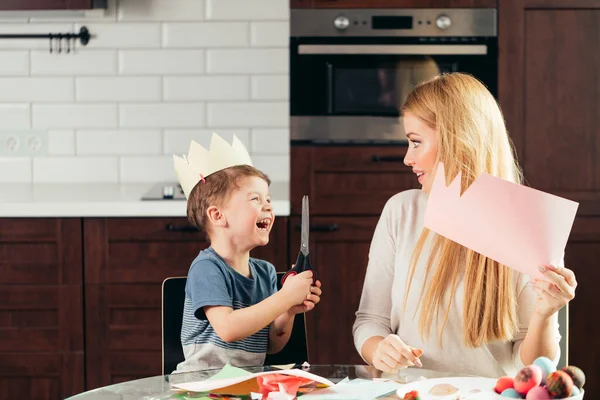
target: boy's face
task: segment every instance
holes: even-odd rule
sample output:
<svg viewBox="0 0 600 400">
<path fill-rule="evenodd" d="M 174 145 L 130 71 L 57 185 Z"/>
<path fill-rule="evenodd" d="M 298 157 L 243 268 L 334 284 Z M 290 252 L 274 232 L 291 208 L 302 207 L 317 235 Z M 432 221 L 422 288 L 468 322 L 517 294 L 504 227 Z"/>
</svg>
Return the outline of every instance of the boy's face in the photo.
<svg viewBox="0 0 600 400">
<path fill-rule="evenodd" d="M 262 179 L 258 177 L 247 177 L 241 179 L 238 183 L 239 188 L 234 189 L 223 208 L 223 212 L 227 220 L 228 233 L 233 241 L 239 246 L 252 248 L 259 246 L 266 245 L 269 241 L 269 234 L 274 222 L 274 215 L 271 203 L 268 184 Z"/>
</svg>

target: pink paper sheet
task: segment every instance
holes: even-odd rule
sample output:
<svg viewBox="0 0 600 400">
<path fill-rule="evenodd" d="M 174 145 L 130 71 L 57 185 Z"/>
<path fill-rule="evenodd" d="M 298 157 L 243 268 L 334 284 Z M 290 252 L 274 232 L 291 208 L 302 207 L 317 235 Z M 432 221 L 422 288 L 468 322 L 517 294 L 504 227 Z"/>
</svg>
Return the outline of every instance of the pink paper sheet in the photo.
<svg viewBox="0 0 600 400">
<path fill-rule="evenodd" d="M 485 174 L 481 176 L 460 196 L 461 175 L 459 175 L 446 187 L 444 166 L 440 162 L 430 192 L 424 222 L 425 227 L 466 247 L 509 267 L 517 270 L 537 279 L 545 279 L 538 269 L 541 264 L 559 266 L 579 203 Z"/>
</svg>

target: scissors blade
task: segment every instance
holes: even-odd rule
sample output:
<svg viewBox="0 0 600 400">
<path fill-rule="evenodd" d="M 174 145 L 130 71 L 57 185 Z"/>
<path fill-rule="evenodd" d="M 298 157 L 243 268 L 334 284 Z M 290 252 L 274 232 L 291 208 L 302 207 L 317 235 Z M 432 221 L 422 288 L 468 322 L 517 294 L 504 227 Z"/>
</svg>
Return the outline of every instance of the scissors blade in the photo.
<svg viewBox="0 0 600 400">
<path fill-rule="evenodd" d="M 308 196 L 304 196 L 302 200 L 302 211 L 301 234 L 301 252 L 305 255 L 309 254 L 309 232 L 310 228 L 309 221 L 309 203 Z"/>
</svg>

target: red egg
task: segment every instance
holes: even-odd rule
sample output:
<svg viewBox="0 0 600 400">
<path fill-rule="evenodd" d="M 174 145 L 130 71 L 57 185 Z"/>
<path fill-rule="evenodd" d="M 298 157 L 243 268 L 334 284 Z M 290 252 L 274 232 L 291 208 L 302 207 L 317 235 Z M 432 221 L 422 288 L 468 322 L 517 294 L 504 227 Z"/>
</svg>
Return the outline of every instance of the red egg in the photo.
<svg viewBox="0 0 600 400">
<path fill-rule="evenodd" d="M 504 376 L 499 378 L 495 386 L 494 390 L 499 394 L 503 392 L 505 390 L 510 388 L 514 388 L 514 381 L 512 377 L 510 376 Z"/>
<path fill-rule="evenodd" d="M 525 395 L 530 390 L 535 387 L 540 385 L 542 378 L 542 372 L 541 368 L 536 365 L 530 365 L 522 368 L 517 374 L 514 379 L 514 389 L 521 394 Z"/>
</svg>

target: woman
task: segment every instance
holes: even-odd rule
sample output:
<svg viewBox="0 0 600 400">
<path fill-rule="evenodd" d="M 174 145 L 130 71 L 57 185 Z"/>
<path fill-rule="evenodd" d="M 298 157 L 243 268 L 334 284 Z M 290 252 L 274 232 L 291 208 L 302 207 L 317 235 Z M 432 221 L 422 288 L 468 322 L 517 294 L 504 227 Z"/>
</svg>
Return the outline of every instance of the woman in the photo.
<svg viewBox="0 0 600 400">
<path fill-rule="evenodd" d="M 515 374 L 524 365 L 530 364 L 541 355 L 557 361 L 560 355 L 557 311 L 574 298 L 576 283 L 574 275 L 569 269 L 552 266 L 539 267 L 551 283 L 531 280 L 526 276 L 423 228 L 423 218 L 429 191 L 439 162 L 444 164 L 447 183 L 462 171 L 462 192 L 483 172 L 516 183 L 522 183 L 522 176 L 514 157 L 501 112 L 495 99 L 479 81 L 469 75 L 454 73 L 441 75 L 419 85 L 411 92 L 402 108 L 409 147 L 404 161 L 416 175 L 423 190 L 409 190 L 393 196 L 385 206 L 373 237 L 362 297 L 353 330 L 355 346 L 366 362 L 385 372 L 415 365 L 438 370 L 492 377 Z"/>
</svg>

